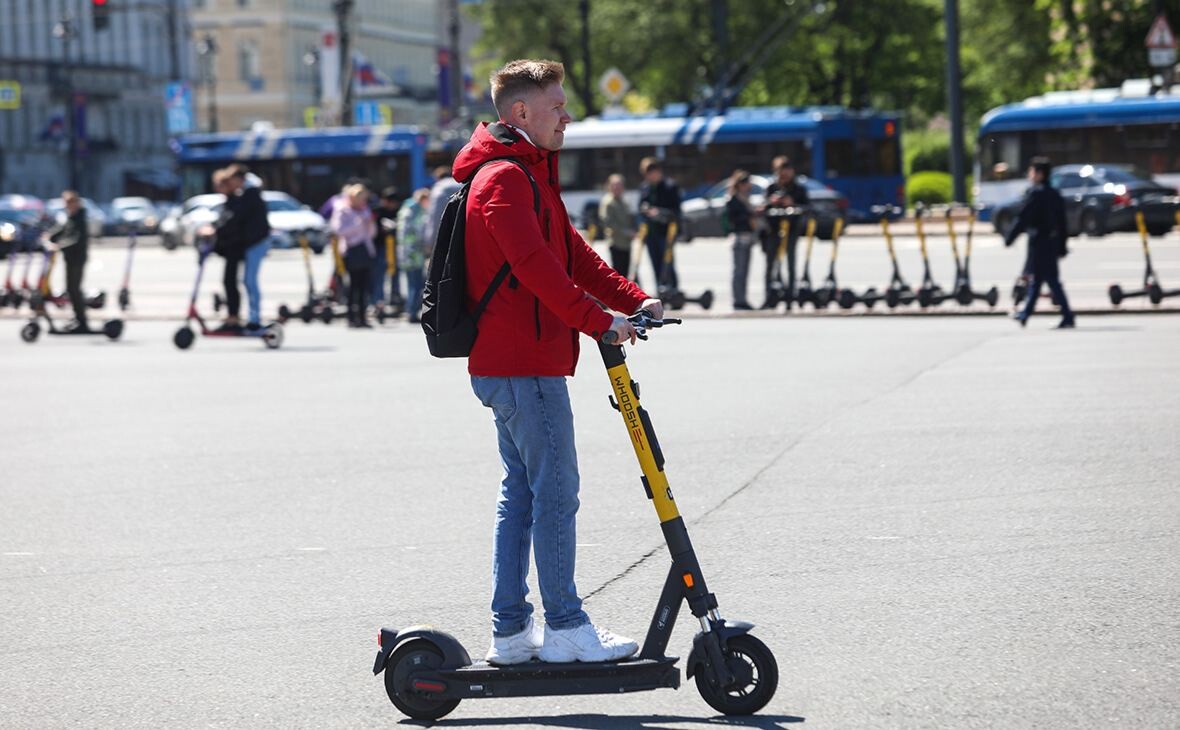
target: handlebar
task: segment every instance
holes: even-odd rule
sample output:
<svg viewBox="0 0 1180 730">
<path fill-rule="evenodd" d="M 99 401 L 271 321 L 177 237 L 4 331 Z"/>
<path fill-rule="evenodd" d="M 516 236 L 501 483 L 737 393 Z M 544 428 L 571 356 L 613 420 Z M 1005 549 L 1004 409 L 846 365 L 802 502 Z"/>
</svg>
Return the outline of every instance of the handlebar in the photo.
<svg viewBox="0 0 1180 730">
<path fill-rule="evenodd" d="M 880 218 L 891 216 L 899 216 L 903 215 L 905 211 L 902 207 L 894 205 L 875 205 L 870 208 L 871 213 Z"/>
<path fill-rule="evenodd" d="M 795 206 L 767 207 L 764 213 L 769 217 L 789 217 L 806 215 L 810 213 L 810 208 L 807 206 L 803 206 L 793 205 Z"/>
<path fill-rule="evenodd" d="M 678 318 L 670 318 L 656 319 L 646 310 L 642 310 L 626 318 L 636 329 L 638 338 L 642 340 L 648 340 L 647 330 L 665 326 L 682 324 L 682 320 Z M 612 330 L 608 330 L 601 336 L 600 341 L 607 345 L 618 345 L 617 334 Z"/>
</svg>

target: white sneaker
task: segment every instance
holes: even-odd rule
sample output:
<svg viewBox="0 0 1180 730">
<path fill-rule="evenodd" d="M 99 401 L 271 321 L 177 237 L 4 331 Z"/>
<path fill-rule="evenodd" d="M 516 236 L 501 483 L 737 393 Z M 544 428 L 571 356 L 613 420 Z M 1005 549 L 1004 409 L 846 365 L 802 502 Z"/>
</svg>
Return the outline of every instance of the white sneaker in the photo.
<svg viewBox="0 0 1180 730">
<path fill-rule="evenodd" d="M 590 662 L 618 661 L 634 655 L 638 650 L 638 644 L 634 640 L 616 636 L 603 629 L 588 623 L 572 629 L 555 630 L 545 625 L 543 645 L 540 650 L 539 657 L 541 661 L 558 663 L 579 661 Z"/>
<path fill-rule="evenodd" d="M 521 632 L 515 635 L 507 637 L 493 637 L 493 642 L 485 658 L 489 664 L 498 665 L 510 665 L 528 662 L 536 658 L 542 646 L 543 638 L 542 627 L 536 624 L 530 616 L 525 629 Z"/>
</svg>

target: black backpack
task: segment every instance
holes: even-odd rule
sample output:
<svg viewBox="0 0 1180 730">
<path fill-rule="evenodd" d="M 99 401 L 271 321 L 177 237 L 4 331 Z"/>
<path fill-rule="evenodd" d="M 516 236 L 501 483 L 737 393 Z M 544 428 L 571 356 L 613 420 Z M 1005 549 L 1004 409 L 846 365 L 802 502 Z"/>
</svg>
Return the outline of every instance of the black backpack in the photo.
<svg viewBox="0 0 1180 730">
<path fill-rule="evenodd" d="M 468 357 L 478 334 L 477 323 L 495 292 L 510 272 L 510 266 L 506 261 L 492 279 L 473 312 L 468 312 L 465 299 L 466 272 L 465 249 L 465 213 L 470 188 L 476 174 L 484 165 L 500 160 L 511 161 L 526 173 L 533 188 L 535 213 L 540 214 L 540 194 L 534 177 L 525 165 L 515 158 L 503 157 L 489 160 L 481 164 L 462 187 L 449 198 L 440 220 L 423 292 L 421 323 L 431 355 L 441 358 Z"/>
</svg>

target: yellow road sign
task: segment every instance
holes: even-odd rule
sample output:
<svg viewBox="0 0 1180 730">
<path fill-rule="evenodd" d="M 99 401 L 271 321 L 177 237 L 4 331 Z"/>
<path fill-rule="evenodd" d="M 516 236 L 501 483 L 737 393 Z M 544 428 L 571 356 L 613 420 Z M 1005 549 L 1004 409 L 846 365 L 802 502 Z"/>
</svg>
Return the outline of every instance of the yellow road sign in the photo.
<svg viewBox="0 0 1180 730">
<path fill-rule="evenodd" d="M 21 104 L 21 86 L 19 82 L 7 80 L 0 80 L 0 109 L 13 110 L 19 109 Z"/>
</svg>

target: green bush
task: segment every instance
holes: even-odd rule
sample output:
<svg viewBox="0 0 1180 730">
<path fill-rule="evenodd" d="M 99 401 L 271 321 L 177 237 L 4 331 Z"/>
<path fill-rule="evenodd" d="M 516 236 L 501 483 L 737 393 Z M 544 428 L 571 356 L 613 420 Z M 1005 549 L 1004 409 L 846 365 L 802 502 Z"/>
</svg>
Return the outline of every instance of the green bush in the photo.
<svg viewBox="0 0 1180 730">
<path fill-rule="evenodd" d="M 908 174 L 918 171 L 933 171 L 950 172 L 950 136 L 948 130 L 928 130 L 907 131 L 904 141 L 904 168 Z M 964 149 L 964 162 L 970 166 L 972 157 L 969 149 Z"/>
<path fill-rule="evenodd" d="M 953 184 L 952 177 L 949 173 L 938 171 L 920 171 L 912 174 L 908 177 L 906 185 L 906 193 L 907 205 L 911 207 L 918 202 L 922 202 L 928 205 L 949 203 L 953 196 Z"/>
</svg>

